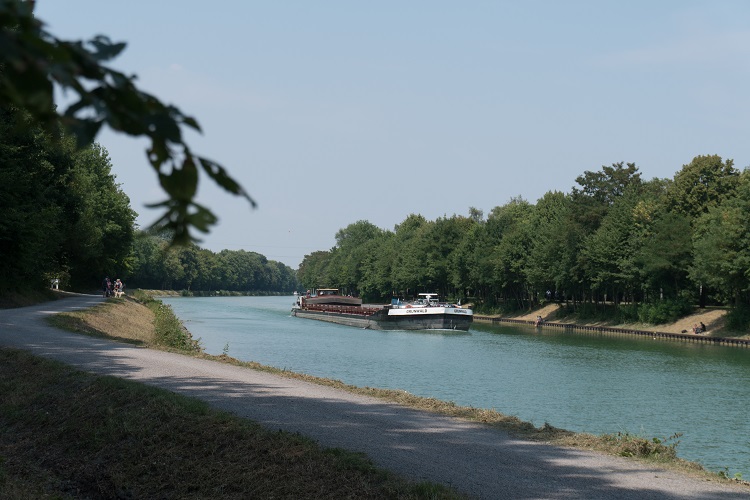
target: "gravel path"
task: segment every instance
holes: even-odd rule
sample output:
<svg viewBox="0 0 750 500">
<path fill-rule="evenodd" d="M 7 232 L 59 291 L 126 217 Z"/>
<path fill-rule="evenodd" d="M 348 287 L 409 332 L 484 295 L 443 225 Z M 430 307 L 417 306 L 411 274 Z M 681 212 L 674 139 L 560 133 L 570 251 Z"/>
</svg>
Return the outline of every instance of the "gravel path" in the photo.
<svg viewBox="0 0 750 500">
<path fill-rule="evenodd" d="M 138 381 L 204 400 L 216 407 L 259 422 L 270 428 L 300 433 L 318 440 L 323 447 L 338 447 L 364 452 L 377 464 L 411 478 L 449 484 L 472 497 L 493 499 L 582 498 L 623 499 L 721 499 L 750 498 L 750 489 L 740 485 L 726 484 L 698 479 L 621 458 L 520 440 L 494 429 L 452 418 L 438 416 L 334 389 L 244 368 L 72 334 L 48 326 L 42 317 L 57 312 L 88 307 L 102 301 L 102 297 L 82 295 L 36 306 L 0 311 L 0 346 L 27 350 L 37 355 L 59 360 L 84 370 Z"/>
</svg>

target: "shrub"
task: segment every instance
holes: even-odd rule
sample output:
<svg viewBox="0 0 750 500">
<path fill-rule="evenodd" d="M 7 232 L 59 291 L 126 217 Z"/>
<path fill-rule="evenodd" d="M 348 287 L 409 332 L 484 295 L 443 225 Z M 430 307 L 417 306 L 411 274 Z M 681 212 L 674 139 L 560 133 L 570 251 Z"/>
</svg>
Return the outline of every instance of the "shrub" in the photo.
<svg viewBox="0 0 750 500">
<path fill-rule="evenodd" d="M 750 305 L 744 304 L 740 304 L 730 310 L 726 316 L 726 325 L 728 329 L 738 331 L 746 331 L 750 329 Z"/>
<path fill-rule="evenodd" d="M 166 347 L 194 352 L 198 352 L 202 351 L 199 341 L 193 339 L 191 334 L 175 315 L 171 307 L 154 298 L 151 294 L 140 289 L 135 289 L 132 295 L 135 300 L 143 304 L 153 311 L 155 316 L 154 322 L 155 332 L 155 340 L 156 344 Z"/>
<path fill-rule="evenodd" d="M 199 342 L 194 340 L 189 332 L 175 315 L 171 307 L 158 301 L 154 301 L 148 306 L 155 312 L 155 335 L 156 343 L 160 345 L 177 349 L 197 352 L 201 350 Z"/>
<path fill-rule="evenodd" d="M 618 314 L 617 323 L 631 323 L 635 322 L 639 320 L 639 305 L 636 303 L 632 303 L 620 307 L 618 310 Z"/>
<path fill-rule="evenodd" d="M 616 435 L 604 435 L 603 439 L 613 446 L 618 454 L 625 457 L 635 457 L 668 460 L 676 458 L 676 448 L 679 443 L 679 439 L 682 434 L 676 433 L 669 437 L 663 439 L 655 438 L 649 439 L 627 433 L 618 432 Z"/>
<path fill-rule="evenodd" d="M 638 307 L 638 320 L 644 323 L 655 324 L 661 324 L 673 322 L 686 315 L 690 314 L 693 310 L 692 304 L 688 301 L 682 298 L 670 299 L 642 304 Z"/>
</svg>

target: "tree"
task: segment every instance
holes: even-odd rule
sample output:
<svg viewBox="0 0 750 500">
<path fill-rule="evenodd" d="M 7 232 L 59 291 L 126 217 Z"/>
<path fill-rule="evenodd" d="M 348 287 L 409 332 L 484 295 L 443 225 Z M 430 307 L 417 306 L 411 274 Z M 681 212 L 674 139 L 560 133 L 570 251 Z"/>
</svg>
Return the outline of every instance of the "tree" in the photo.
<svg viewBox="0 0 750 500">
<path fill-rule="evenodd" d="M 644 202 L 635 208 L 639 213 L 641 228 L 639 241 L 640 245 L 635 256 L 636 265 L 640 268 L 644 282 L 648 289 L 662 296 L 666 294 L 674 299 L 688 284 L 688 272 L 692 257 L 692 231 L 690 221 L 685 215 L 675 212 L 665 211 L 662 206 L 650 209 Z"/>
<path fill-rule="evenodd" d="M 425 243 L 424 234 L 428 225 L 431 224 L 422 215 L 410 214 L 403 222 L 396 226 L 393 242 L 394 262 L 391 271 L 391 281 L 395 292 L 401 292 L 408 295 L 414 295 L 422 291 L 428 286 L 426 272 L 424 265 L 425 255 Z"/>
<path fill-rule="evenodd" d="M 64 280 L 68 276 L 57 258 L 64 233 L 61 221 L 65 201 L 56 186 L 64 183 L 65 174 L 72 166 L 72 158 L 67 158 L 64 165 L 57 163 L 58 168 L 45 159 L 51 156 L 64 156 L 61 151 L 53 151 L 41 130 L 28 126 L 26 116 L 16 109 L 0 105 L 0 290 L 44 287 L 45 273 L 53 273 Z"/>
<path fill-rule="evenodd" d="M 533 208 L 528 202 L 520 197 L 511 199 L 507 204 L 493 209 L 487 220 L 487 227 L 491 233 L 489 241 L 496 241 L 489 253 L 490 262 L 492 266 L 492 288 L 502 296 L 507 306 L 519 309 L 523 307 L 527 298 L 527 290 L 524 270 L 529 252 L 531 232 L 529 226 L 530 218 Z"/>
<path fill-rule="evenodd" d="M 113 43 L 105 36 L 98 36 L 88 42 L 60 40 L 47 31 L 43 22 L 33 17 L 34 1 L 0 0 L 0 102 L 14 105 L 28 112 L 34 122 L 40 125 L 50 134 L 57 134 L 59 123 L 75 136 L 79 147 L 92 143 L 103 125 L 128 135 L 146 137 L 151 141 L 146 155 L 168 197 L 162 202 L 152 206 L 166 209 L 163 215 L 153 226 L 171 231 L 173 243 L 184 243 L 196 239 L 190 234 L 191 227 L 205 233 L 217 220 L 212 212 L 194 201 L 201 171 L 229 193 L 245 197 L 254 208 L 255 202 L 220 164 L 194 153 L 183 139 L 183 128 L 201 131 L 198 122 L 174 106 L 164 104 L 155 97 L 140 90 L 134 84 L 135 78 L 103 66 L 126 48 L 124 43 Z M 54 100 L 55 85 L 78 99 L 63 112 L 58 112 Z"/>
<path fill-rule="evenodd" d="M 739 180 L 739 171 L 733 167 L 733 160 L 723 161 L 719 155 L 696 156 L 690 164 L 684 165 L 680 171 L 676 173 L 668 192 L 670 209 L 687 216 L 693 221 L 703 214 L 708 212 L 710 208 L 718 205 L 725 199 L 732 196 Z"/>
<path fill-rule="evenodd" d="M 531 235 L 529 255 L 525 269 L 527 280 L 534 291 L 538 293 L 554 292 L 566 290 L 570 290 L 571 280 L 569 276 L 573 261 L 573 253 L 566 237 L 571 203 L 570 198 L 561 192 L 546 192 L 542 198 L 537 201 L 531 216 Z"/>
<path fill-rule="evenodd" d="M 394 291 L 394 287 L 391 279 L 396 252 L 394 245 L 394 233 L 390 231 L 383 231 L 381 237 L 376 240 L 373 240 L 368 253 L 363 263 L 362 280 L 359 286 L 362 298 L 369 301 L 390 300 Z"/>
<path fill-rule="evenodd" d="M 182 280 L 177 284 L 176 288 L 191 290 L 201 274 L 202 261 L 199 248 L 194 245 L 187 245 L 178 249 L 177 254 L 178 259 L 183 269 Z"/>
<path fill-rule="evenodd" d="M 363 278 L 363 265 L 374 248 L 376 242 L 382 237 L 383 231 L 368 221 L 361 220 L 338 231 L 336 235 L 336 245 L 331 254 L 330 271 L 332 281 L 329 285 L 338 287 L 348 292 L 360 292 L 359 288 Z"/>
<path fill-rule="evenodd" d="M 95 143 L 77 151 L 71 138 L 62 136 L 53 142 L 40 128 L 28 124 L 26 113 L 12 107 L 0 107 L 0 211 L 3 215 L 0 225 L 0 252 L 2 264 L 0 288 L 30 289 L 42 287 L 48 278 L 60 278 L 63 286 L 71 286 L 75 289 L 88 290 L 97 285 L 105 274 L 126 273 L 133 236 L 135 215 L 129 205 L 129 200 L 116 183 L 106 150 Z"/>
<path fill-rule="evenodd" d="M 128 260 L 131 253 L 136 215 L 130 206 L 130 200 L 117 183 L 115 177 L 111 172 L 112 166 L 106 150 L 97 143 L 76 152 L 71 144 L 70 153 L 74 161 L 74 167 L 66 178 L 66 191 L 69 202 L 64 211 L 66 237 L 61 258 L 71 269 L 71 285 L 78 289 L 85 289 L 93 283 L 98 283 L 104 275 L 124 276 L 128 270 Z"/>
<path fill-rule="evenodd" d="M 609 207 L 613 205 L 616 200 L 623 195 L 628 186 L 641 184 L 640 172 L 634 163 L 629 163 L 624 167 L 622 161 L 608 166 L 602 166 L 601 170 L 596 172 L 586 171 L 575 180 L 581 188 L 574 187 L 571 194 L 573 202 L 575 217 L 587 232 L 594 232 L 606 213 Z"/>
<path fill-rule="evenodd" d="M 155 235 L 144 231 L 138 231 L 135 236 L 133 244 L 131 271 L 127 278 L 131 287 L 138 287 L 150 289 L 158 289 L 161 285 L 162 278 L 161 261 L 162 248 L 165 243 Z"/>
<path fill-rule="evenodd" d="M 608 298 L 616 303 L 621 293 L 625 291 L 633 292 L 641 280 L 640 272 L 635 263 L 637 221 L 636 208 L 640 200 L 640 193 L 634 185 L 617 198 L 596 231 L 587 237 L 582 249 L 587 277 L 595 291 L 606 294 Z"/>
<path fill-rule="evenodd" d="M 750 295 L 750 220 L 747 215 L 750 211 L 750 171 L 745 170 L 738 180 L 736 196 L 726 199 L 717 206 L 709 208 L 707 213 L 703 215 L 696 221 L 694 239 L 694 261 L 690 271 L 691 277 L 697 282 L 706 284 L 715 288 L 727 300 L 733 300 L 736 305 L 747 304 L 747 299 Z"/>
<path fill-rule="evenodd" d="M 638 184 L 641 182 L 639 170 L 634 163 L 629 163 L 625 167 L 622 162 L 612 164 L 612 166 L 602 166 L 601 171 L 593 172 L 585 170 L 584 174 L 576 178 L 576 182 L 582 187 L 573 189 L 573 195 L 590 197 L 605 205 L 612 205 L 619 197 L 623 195 L 628 186 L 632 184 Z"/>
<path fill-rule="evenodd" d="M 331 251 L 316 251 L 304 257 L 298 269 L 297 276 L 300 283 L 305 288 L 310 290 L 321 287 L 327 287 L 329 284 L 329 276 L 328 269 L 331 257 Z"/>
<path fill-rule="evenodd" d="M 224 290 L 246 292 L 250 291 L 291 292 L 296 288 L 296 277 L 293 270 L 280 262 L 270 261 L 264 256 L 254 252 L 225 250 L 216 254 L 209 250 L 190 244 L 176 248 L 169 245 L 167 239 L 151 231 L 137 233 L 133 254 L 133 269 L 131 285 L 145 288 L 202 291 Z"/>
<path fill-rule="evenodd" d="M 426 260 L 425 264 L 430 282 L 430 290 L 440 293 L 444 297 L 465 297 L 465 292 L 459 280 L 454 279 L 458 273 L 455 255 L 459 246 L 473 226 L 477 224 L 475 219 L 457 215 L 439 218 L 429 227 L 425 234 L 427 246 Z"/>
</svg>

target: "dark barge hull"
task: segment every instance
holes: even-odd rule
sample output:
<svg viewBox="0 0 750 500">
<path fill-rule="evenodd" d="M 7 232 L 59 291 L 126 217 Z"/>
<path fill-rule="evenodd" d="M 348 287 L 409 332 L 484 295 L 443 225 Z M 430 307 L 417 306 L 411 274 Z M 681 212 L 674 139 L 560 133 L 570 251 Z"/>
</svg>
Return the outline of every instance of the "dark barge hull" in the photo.
<svg viewBox="0 0 750 500">
<path fill-rule="evenodd" d="M 453 330 L 467 331 L 472 323 L 472 316 L 464 315 L 442 314 L 411 316 L 388 316 L 387 310 L 380 310 L 371 315 L 353 314 L 340 312 L 320 311 L 301 309 L 292 309 L 292 315 L 301 318 L 312 319 L 365 329 L 380 330 Z"/>
</svg>

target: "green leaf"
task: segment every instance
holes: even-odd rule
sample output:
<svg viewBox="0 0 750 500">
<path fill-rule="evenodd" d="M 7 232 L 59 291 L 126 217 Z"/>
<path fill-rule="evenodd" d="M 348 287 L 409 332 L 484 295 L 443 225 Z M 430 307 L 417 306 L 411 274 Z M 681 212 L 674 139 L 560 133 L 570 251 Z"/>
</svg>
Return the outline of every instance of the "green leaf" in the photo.
<svg viewBox="0 0 750 500">
<path fill-rule="evenodd" d="M 204 170 L 213 180 L 227 191 L 233 194 L 242 196 L 248 200 L 253 208 L 257 207 L 257 203 L 253 200 L 241 186 L 239 183 L 229 176 L 225 169 L 219 164 L 207 159 L 201 157 L 197 157 Z"/>
<path fill-rule="evenodd" d="M 103 123 L 101 120 L 92 120 L 70 119 L 63 122 L 68 130 L 75 135 L 76 138 L 77 148 L 80 149 L 92 143 Z"/>
<path fill-rule="evenodd" d="M 88 43 L 95 48 L 95 52 L 90 55 L 97 61 L 105 61 L 113 59 L 121 53 L 127 45 L 123 42 L 116 43 L 112 43 L 108 37 L 103 35 L 98 35 Z"/>
<path fill-rule="evenodd" d="M 195 203 L 191 205 L 197 210 L 186 217 L 186 221 L 188 224 L 205 233 L 209 231 L 210 226 L 214 225 L 219 219 L 207 208 Z"/>
<path fill-rule="evenodd" d="M 160 173 L 159 176 L 160 183 L 165 190 L 173 199 L 185 202 L 191 201 L 196 194 L 198 181 L 198 174 L 196 166 L 189 156 L 183 162 L 182 167 L 173 169 L 169 174 Z"/>
</svg>

